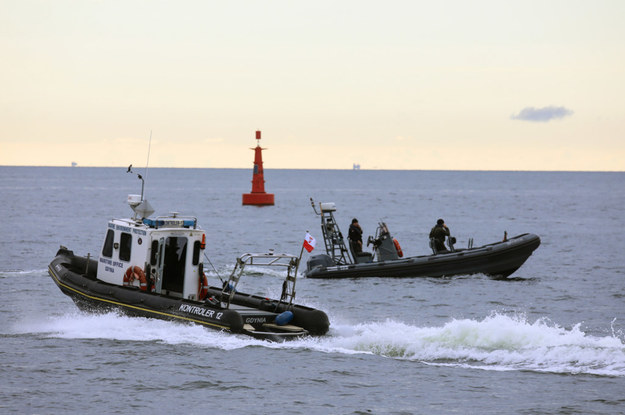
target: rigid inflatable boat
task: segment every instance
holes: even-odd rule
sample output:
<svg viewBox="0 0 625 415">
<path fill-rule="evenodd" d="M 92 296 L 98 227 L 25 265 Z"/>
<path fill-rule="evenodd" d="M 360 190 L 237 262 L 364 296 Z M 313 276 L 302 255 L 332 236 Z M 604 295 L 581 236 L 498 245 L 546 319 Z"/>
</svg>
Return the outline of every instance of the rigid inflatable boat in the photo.
<svg viewBox="0 0 625 415">
<path fill-rule="evenodd" d="M 366 246 L 373 245 L 373 252 L 355 252 L 350 244 L 350 249 L 346 247 L 343 237 L 333 214 L 336 210 L 335 203 L 320 203 L 320 213 L 311 198 L 311 203 L 316 214 L 321 217 L 321 228 L 324 239 L 326 254 L 312 255 L 307 262 L 307 268 L 304 274 L 307 278 L 351 278 L 374 277 L 439 277 L 475 274 L 483 274 L 497 278 L 506 278 L 517 270 L 540 244 L 540 238 L 536 235 L 528 233 L 509 238 L 505 233 L 502 241 L 473 248 L 472 238 L 467 249 L 454 248 L 455 238 L 447 237 L 448 250 L 437 252 L 434 242 L 429 242 L 434 254 L 402 258 L 401 248 L 396 240 L 392 237 L 387 225 L 383 222 L 379 223 L 375 236 L 369 236 Z"/>
<path fill-rule="evenodd" d="M 227 280 L 217 286 L 209 286 L 201 257 L 204 253 L 206 233 L 198 227 L 196 217 L 181 217 L 176 213 L 152 219 L 148 218 L 154 211 L 142 195 L 129 195 L 128 202 L 135 213 L 132 218 L 109 220 L 99 258 L 78 256 L 62 245 L 49 266 L 49 274 L 62 292 L 71 297 L 79 308 L 90 311 L 120 310 L 127 315 L 155 318 L 200 324 L 210 328 L 252 336 L 256 338 L 278 341 L 309 335 L 323 335 L 329 330 L 329 321 L 325 312 L 294 303 L 296 278 L 300 257 L 270 252 L 265 254 L 246 254 L 238 258 L 233 271 Z M 280 300 L 238 292 L 237 287 L 246 265 L 281 267 L 286 273 Z"/>
</svg>

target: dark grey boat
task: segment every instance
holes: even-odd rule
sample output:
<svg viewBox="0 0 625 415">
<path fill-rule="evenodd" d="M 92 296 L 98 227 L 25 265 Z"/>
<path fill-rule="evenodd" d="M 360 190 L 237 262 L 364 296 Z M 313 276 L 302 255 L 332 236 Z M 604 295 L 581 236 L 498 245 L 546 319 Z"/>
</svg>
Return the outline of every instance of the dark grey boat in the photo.
<svg viewBox="0 0 625 415">
<path fill-rule="evenodd" d="M 509 238 L 505 235 L 502 241 L 473 248 L 471 239 L 467 249 L 454 248 L 455 238 L 449 237 L 447 242 L 449 250 L 437 253 L 432 245 L 434 254 L 401 258 L 401 249 L 383 221 L 379 223 L 375 237 L 368 237 L 367 245 L 373 244 L 373 252 L 355 253 L 352 248 L 348 249 L 333 214 L 336 209 L 334 203 L 321 203 L 318 213 L 313 202 L 313 209 L 321 218 L 321 227 L 327 254 L 314 255 L 309 258 L 304 276 L 308 278 L 352 278 L 375 277 L 441 277 L 459 275 L 482 274 L 497 278 L 505 278 L 515 272 L 529 257 L 540 244 L 540 238 L 536 235 L 527 233 Z"/>
<path fill-rule="evenodd" d="M 104 241 L 99 257 L 79 256 L 62 246 L 49 266 L 49 274 L 62 292 L 71 297 L 79 308 L 91 311 L 119 310 L 129 315 L 155 318 L 199 324 L 211 328 L 276 341 L 280 341 L 308 335 L 322 335 L 327 333 L 330 324 L 327 315 L 322 311 L 294 303 L 296 276 L 300 258 L 286 254 L 246 254 L 240 257 L 229 279 L 219 286 L 209 286 L 201 257 L 205 248 L 206 232 L 198 227 L 196 218 L 180 216 L 176 213 L 154 219 L 148 218 L 153 211 L 142 195 L 129 195 L 128 202 L 136 214 L 131 218 L 110 220 L 107 225 Z M 237 285 L 246 265 L 282 267 L 286 272 L 280 300 L 238 292 Z"/>
</svg>

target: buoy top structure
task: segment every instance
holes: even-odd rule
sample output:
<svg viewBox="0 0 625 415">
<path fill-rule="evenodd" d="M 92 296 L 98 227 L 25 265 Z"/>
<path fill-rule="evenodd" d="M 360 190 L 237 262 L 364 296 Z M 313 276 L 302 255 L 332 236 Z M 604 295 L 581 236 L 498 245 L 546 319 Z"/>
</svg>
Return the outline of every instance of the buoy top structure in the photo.
<svg viewBox="0 0 625 415">
<path fill-rule="evenodd" d="M 252 185 L 252 189 L 251 193 L 242 194 L 242 205 L 274 205 L 274 194 L 266 193 L 264 187 L 264 180 L 262 156 L 262 152 L 263 148 L 260 147 L 261 131 L 256 131 L 257 146 L 251 149 L 255 151 Z"/>
</svg>

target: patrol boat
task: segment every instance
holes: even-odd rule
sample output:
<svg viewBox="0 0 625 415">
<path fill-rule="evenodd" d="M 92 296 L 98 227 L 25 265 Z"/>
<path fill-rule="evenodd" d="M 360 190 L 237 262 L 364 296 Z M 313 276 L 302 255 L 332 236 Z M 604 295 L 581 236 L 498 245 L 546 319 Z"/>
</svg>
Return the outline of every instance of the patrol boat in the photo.
<svg viewBox="0 0 625 415">
<path fill-rule="evenodd" d="M 300 258 L 292 255 L 272 253 L 246 254 L 239 257 L 229 278 L 218 286 L 210 286 L 201 260 L 205 250 L 206 234 L 198 225 L 195 217 L 181 216 L 177 213 L 149 219 L 154 211 L 143 195 L 128 195 L 128 203 L 135 213 L 132 218 L 109 220 L 99 258 L 79 256 L 62 245 L 49 266 L 49 274 L 62 292 L 71 297 L 79 308 L 90 311 L 102 311 L 119 310 L 128 315 L 195 323 L 211 328 L 273 341 L 281 341 L 308 335 L 322 335 L 327 333 L 330 324 L 327 315 L 322 311 L 294 303 L 296 277 Z M 238 292 L 237 287 L 246 265 L 278 267 L 286 271 L 280 300 Z"/>
<path fill-rule="evenodd" d="M 372 252 L 355 252 L 352 246 L 346 247 L 343 236 L 335 219 L 334 214 L 336 207 L 334 203 L 320 203 L 318 212 L 311 197 L 311 204 L 316 214 L 321 217 L 321 228 L 327 254 L 312 255 L 307 262 L 307 268 L 304 274 L 307 278 L 350 278 L 373 277 L 440 277 L 460 275 L 483 274 L 497 278 L 506 278 L 517 270 L 540 245 L 540 238 L 536 235 L 528 233 L 509 238 L 506 232 L 502 241 L 475 247 L 471 238 L 466 249 L 455 248 L 456 238 L 447 237 L 448 250 L 438 252 L 433 240 L 429 241 L 433 254 L 403 258 L 403 252 L 397 240 L 393 238 L 386 223 L 379 222 L 375 236 L 368 236 L 367 246 L 372 245 Z"/>
</svg>

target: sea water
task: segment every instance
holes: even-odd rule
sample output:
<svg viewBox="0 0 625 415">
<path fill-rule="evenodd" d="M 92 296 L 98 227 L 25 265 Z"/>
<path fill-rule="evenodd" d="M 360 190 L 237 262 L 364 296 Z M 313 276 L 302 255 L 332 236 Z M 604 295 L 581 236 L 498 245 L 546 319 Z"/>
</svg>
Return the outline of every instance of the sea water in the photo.
<svg viewBox="0 0 625 415">
<path fill-rule="evenodd" d="M 368 171 L 265 170 L 266 190 L 275 194 L 275 207 L 241 206 L 241 194 L 251 190 L 251 169 L 149 169 L 144 194 L 160 215 L 175 211 L 196 217 L 207 234 L 207 272 L 212 285 L 227 277 L 239 255 L 250 252 L 284 252 L 298 255 L 307 230 L 318 240 L 314 254 L 324 251 L 320 223 L 309 202 L 335 202 L 337 223 L 345 234 L 352 218 L 357 217 L 366 235 L 374 235 L 377 224 L 384 221 L 407 255 L 428 254 L 427 233 L 439 217 L 443 217 L 462 248 L 472 237 L 476 246 L 527 232 L 538 233 L 543 243 L 517 272 L 503 281 L 479 275 L 437 279 L 430 278 L 317 280 L 301 278 L 296 283 L 297 301 L 326 311 L 332 324 L 328 335 L 278 344 L 224 333 L 198 326 L 118 315 L 83 313 L 55 286 L 46 269 L 61 244 L 81 255 L 98 256 L 108 219 L 132 214 L 125 202 L 127 194 L 141 192 L 141 181 L 121 168 L 86 168 L 0 167 L 0 413 L 49 413 L 322 414 L 447 414 L 610 414 L 625 413 L 625 173 L 536 172 Z M 283 275 L 252 268 L 241 280 L 239 290 L 279 297 Z"/>
</svg>

